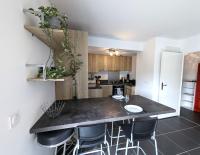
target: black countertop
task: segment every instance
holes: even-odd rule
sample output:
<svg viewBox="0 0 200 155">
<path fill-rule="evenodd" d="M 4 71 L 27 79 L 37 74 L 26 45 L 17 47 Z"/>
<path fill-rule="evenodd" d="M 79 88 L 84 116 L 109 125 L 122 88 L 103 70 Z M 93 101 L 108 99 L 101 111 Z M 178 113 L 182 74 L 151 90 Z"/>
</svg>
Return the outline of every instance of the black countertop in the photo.
<svg viewBox="0 0 200 155">
<path fill-rule="evenodd" d="M 143 97 L 141 96 L 135 95 L 130 97 L 128 104 L 131 104 L 141 106 L 144 110 L 144 112 L 136 114 L 128 112 L 123 108 L 125 104 L 124 102 L 121 102 L 111 98 L 112 97 L 98 98 L 85 99 L 73 100 L 66 100 L 64 104 L 65 104 L 61 114 L 56 118 L 54 119 L 50 118 L 46 115 L 44 114 L 34 125 L 30 130 L 30 133 L 36 133 L 49 131 L 76 127 L 80 125 L 85 125 L 98 123 L 109 122 L 140 117 L 155 115 L 175 112 L 175 110 L 166 106 L 162 105 L 158 103 Z"/>
</svg>

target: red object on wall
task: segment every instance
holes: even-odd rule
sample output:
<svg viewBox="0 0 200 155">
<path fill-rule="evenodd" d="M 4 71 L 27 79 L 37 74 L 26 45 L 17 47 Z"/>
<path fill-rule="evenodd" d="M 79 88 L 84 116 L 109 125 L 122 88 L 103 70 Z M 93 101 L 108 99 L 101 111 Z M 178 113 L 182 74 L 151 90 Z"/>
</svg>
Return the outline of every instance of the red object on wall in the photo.
<svg viewBox="0 0 200 155">
<path fill-rule="evenodd" d="M 200 112 L 200 62 L 198 65 L 197 77 L 196 86 L 195 98 L 194 107 L 194 111 L 196 112 Z"/>
</svg>

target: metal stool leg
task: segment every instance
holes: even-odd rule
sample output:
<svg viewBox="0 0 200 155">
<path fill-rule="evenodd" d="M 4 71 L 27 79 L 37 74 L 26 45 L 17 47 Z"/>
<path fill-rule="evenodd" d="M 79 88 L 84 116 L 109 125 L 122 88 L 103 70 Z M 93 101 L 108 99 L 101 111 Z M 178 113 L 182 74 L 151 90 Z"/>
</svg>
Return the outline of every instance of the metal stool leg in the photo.
<svg viewBox="0 0 200 155">
<path fill-rule="evenodd" d="M 54 155 L 57 155 L 57 146 L 55 149 Z"/>
<path fill-rule="evenodd" d="M 75 145 L 73 152 L 73 155 L 77 155 L 76 154 L 78 151 L 78 145 L 76 143 L 76 147 Z"/>
<path fill-rule="evenodd" d="M 118 134 L 116 147 L 115 155 L 117 155 L 118 148 L 120 135 L 121 129 L 120 125 L 118 129 Z"/>
<path fill-rule="evenodd" d="M 65 155 L 66 149 L 66 142 L 63 147 L 63 155 Z"/>
<path fill-rule="evenodd" d="M 127 155 L 128 151 L 128 147 L 129 141 L 127 138 L 126 146 L 125 155 Z"/>
<path fill-rule="evenodd" d="M 157 142 L 157 141 L 158 140 L 154 139 L 155 150 L 155 154 L 158 155 Z"/>
<path fill-rule="evenodd" d="M 139 140 L 137 143 L 137 155 L 139 155 L 140 146 L 139 145 Z"/>
<path fill-rule="evenodd" d="M 112 122 L 111 131 L 111 147 L 113 143 L 113 134 L 114 122 Z"/>
<path fill-rule="evenodd" d="M 108 155 L 110 155 L 110 150 L 108 142 L 106 141 L 105 143 L 107 147 L 107 151 Z"/>
<path fill-rule="evenodd" d="M 103 154 L 102 151 L 103 153 L 102 145 L 101 143 L 101 155 L 103 155 Z"/>
</svg>

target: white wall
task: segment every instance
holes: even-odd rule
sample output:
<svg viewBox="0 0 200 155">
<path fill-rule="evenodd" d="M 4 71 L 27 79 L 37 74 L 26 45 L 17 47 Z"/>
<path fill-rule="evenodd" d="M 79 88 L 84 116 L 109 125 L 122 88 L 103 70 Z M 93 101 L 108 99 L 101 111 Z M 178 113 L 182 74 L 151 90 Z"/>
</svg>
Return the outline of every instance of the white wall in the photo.
<svg viewBox="0 0 200 155">
<path fill-rule="evenodd" d="M 50 82 L 51 83 L 27 82 L 26 79 L 26 72 L 25 63 L 41 63 L 45 61 L 47 57 L 49 49 L 43 44 L 23 28 L 26 18 L 29 19 L 23 14 L 22 10 L 23 8 L 36 7 L 42 2 L 47 3 L 41 0 L 15 0 L 17 1 L 10 0 L 0 1 L 0 17 L 1 21 L 0 28 L 0 72 L 1 70 L 0 77 L 0 107 L 0 120 L 1 124 L 0 131 L 0 155 L 49 155 L 52 153 L 49 149 L 41 147 L 35 142 L 35 136 L 29 133 L 29 130 L 35 122 L 42 114 L 41 108 L 40 107 L 43 103 L 47 102 L 51 103 L 54 99 L 54 84 Z M 19 114 L 20 117 L 19 122 L 15 128 L 11 130 L 8 129 L 8 117 L 15 113 Z"/>
<path fill-rule="evenodd" d="M 139 94 L 153 100 L 158 101 L 159 91 L 160 86 L 159 85 L 160 73 L 161 55 L 162 51 L 167 50 L 179 50 L 181 45 L 181 43 L 180 42 L 176 40 L 158 37 L 154 38 L 153 38 L 145 43 L 144 47 L 144 51 L 140 53 L 139 52 L 137 56 L 136 75 L 136 94 Z"/>
<path fill-rule="evenodd" d="M 156 37 L 155 40 L 155 48 L 156 46 L 154 53 L 155 51 L 154 68 L 154 75 L 153 86 L 153 90 L 152 99 L 156 101 L 158 101 L 160 85 L 160 74 L 161 60 L 162 52 L 166 50 L 167 51 L 176 52 L 181 50 L 181 45 L 180 41 L 172 39 L 164 38 L 160 37 Z"/>
<path fill-rule="evenodd" d="M 126 41 L 114 39 L 105 38 L 99 37 L 89 36 L 88 41 L 88 46 L 95 47 L 112 48 L 122 49 L 127 50 L 139 51 L 143 51 L 143 47 L 144 43 L 142 42 Z"/>
<path fill-rule="evenodd" d="M 137 54 L 136 72 L 136 94 L 137 94 L 141 95 L 150 99 L 152 99 L 153 84 L 154 70 L 154 57 L 155 51 L 155 39 L 150 39 L 152 40 L 147 41 L 144 46 L 144 51 L 140 53 Z"/>
<path fill-rule="evenodd" d="M 185 53 L 200 51 L 200 34 L 187 38 L 180 40 L 181 42 L 182 51 Z"/>
</svg>

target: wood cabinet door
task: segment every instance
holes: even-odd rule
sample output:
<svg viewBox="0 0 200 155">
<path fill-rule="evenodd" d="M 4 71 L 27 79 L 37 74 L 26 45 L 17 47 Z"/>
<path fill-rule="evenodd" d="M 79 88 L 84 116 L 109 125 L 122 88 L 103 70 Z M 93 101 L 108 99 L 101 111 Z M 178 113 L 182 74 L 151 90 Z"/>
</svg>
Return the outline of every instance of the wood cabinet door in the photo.
<svg viewBox="0 0 200 155">
<path fill-rule="evenodd" d="M 124 71 L 125 69 L 125 57 L 124 56 L 120 56 L 119 60 L 120 59 L 119 61 L 120 65 L 119 69 L 121 70 L 119 71 Z"/>
<path fill-rule="evenodd" d="M 81 68 L 76 75 L 77 83 L 77 97 L 80 98 L 88 98 L 88 33 L 86 32 L 74 30 L 70 30 L 69 33 L 70 40 L 71 42 L 74 46 L 73 50 L 76 50 L 77 53 L 81 54 L 81 56 L 80 58 L 83 63 L 81 66 Z M 72 80 L 69 78 L 68 78 L 64 80 L 66 81 L 60 82 L 56 82 L 55 87 L 56 99 L 64 99 L 62 100 L 68 99 L 72 97 L 71 88 L 72 90 Z M 65 65 L 68 66 L 68 61 L 64 61 Z M 57 51 L 55 52 L 61 52 L 60 49 L 56 49 Z M 59 33 L 61 34 L 61 38 L 63 39 L 63 33 Z"/>
<path fill-rule="evenodd" d="M 130 56 L 110 56 L 106 55 L 92 54 L 88 54 L 88 60 L 89 58 L 88 65 L 88 69 L 90 73 L 96 73 L 100 71 L 132 71 L 132 57 Z"/>
<path fill-rule="evenodd" d="M 94 54 L 93 53 L 92 60 L 93 73 L 95 73 L 99 72 L 98 68 L 98 64 L 97 59 L 98 61 L 98 55 Z"/>
<path fill-rule="evenodd" d="M 112 87 L 114 86 L 110 85 L 101 85 L 103 92 L 103 97 L 108 97 L 112 95 Z"/>
<path fill-rule="evenodd" d="M 104 66 L 103 70 L 106 71 L 108 71 L 108 56 L 107 55 L 103 55 Z"/>
<path fill-rule="evenodd" d="M 120 71 L 120 57 L 119 56 L 115 56 L 114 59 L 114 67 L 115 71 Z"/>
<path fill-rule="evenodd" d="M 109 71 L 113 71 L 113 62 L 112 64 L 113 60 L 112 56 L 107 56 L 108 70 Z"/>
<path fill-rule="evenodd" d="M 93 72 L 93 66 L 92 68 L 93 64 L 92 59 L 92 54 L 89 53 L 88 56 L 88 72 L 91 73 Z"/>
<path fill-rule="evenodd" d="M 97 69 L 98 73 L 100 71 L 104 71 L 104 55 L 97 55 L 96 61 L 97 65 L 96 63 Z"/>
<path fill-rule="evenodd" d="M 128 57 L 127 58 L 127 71 L 132 71 L 132 57 L 130 56 Z"/>
</svg>

